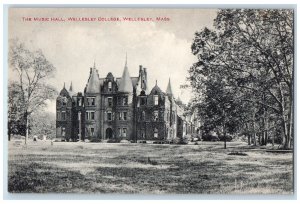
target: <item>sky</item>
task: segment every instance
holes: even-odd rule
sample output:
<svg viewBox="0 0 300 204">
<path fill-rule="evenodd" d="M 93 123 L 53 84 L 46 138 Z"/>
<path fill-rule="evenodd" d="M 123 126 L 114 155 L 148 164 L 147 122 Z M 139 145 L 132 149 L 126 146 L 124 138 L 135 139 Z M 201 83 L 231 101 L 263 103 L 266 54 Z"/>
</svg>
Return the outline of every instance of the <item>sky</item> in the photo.
<svg viewBox="0 0 300 204">
<path fill-rule="evenodd" d="M 186 80 L 189 67 L 198 60 L 191 52 L 191 46 L 195 32 L 199 31 L 205 27 L 212 28 L 214 19 L 217 11 L 210 9 L 133 9 L 81 8 L 9 8 L 9 39 L 17 38 L 31 50 L 41 49 L 46 57 L 56 68 L 55 77 L 47 81 L 61 91 L 65 82 L 68 89 L 71 81 L 76 92 L 83 92 L 89 76 L 90 67 L 95 63 L 101 78 L 105 78 L 109 71 L 116 77 L 120 77 L 123 71 L 126 53 L 129 72 L 132 77 L 138 76 L 139 64 L 147 68 L 148 76 L 148 86 L 152 89 L 156 80 L 159 87 L 165 92 L 170 77 L 173 91 L 175 98 L 180 97 L 183 102 L 187 103 L 192 96 L 191 89 L 180 89 L 180 85 L 189 84 Z M 152 18 L 154 21 L 124 21 L 122 17 L 131 18 Z M 80 18 L 96 18 L 96 21 L 68 21 L 69 17 Z M 55 113 L 55 100 L 48 102 L 47 110 Z M 103 18 L 119 18 L 123 21 L 98 21 L 98 17 Z M 49 18 L 49 21 L 34 21 L 33 18 Z M 157 21 L 155 17 L 167 18 L 167 21 Z M 51 18 L 59 18 L 65 21 L 51 21 Z M 28 18 L 33 19 L 28 22 Z"/>
</svg>

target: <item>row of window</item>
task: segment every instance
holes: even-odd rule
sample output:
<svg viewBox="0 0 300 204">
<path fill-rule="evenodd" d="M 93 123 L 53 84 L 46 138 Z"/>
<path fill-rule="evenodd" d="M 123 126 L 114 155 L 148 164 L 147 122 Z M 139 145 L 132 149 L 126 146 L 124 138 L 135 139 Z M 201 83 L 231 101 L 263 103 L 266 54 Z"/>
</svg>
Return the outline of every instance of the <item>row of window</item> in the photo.
<svg viewBox="0 0 300 204">
<path fill-rule="evenodd" d="M 160 111 L 157 110 L 153 111 L 153 121 L 159 121 L 159 112 Z M 142 111 L 139 119 L 142 121 L 145 121 L 146 119 L 146 115 L 145 111 Z M 170 121 L 170 116 L 171 116 L 169 112 L 167 112 L 166 116 L 165 114 L 165 119 L 166 121 Z M 173 116 L 172 115 L 173 121 L 175 121 L 175 114 L 176 113 L 172 112 Z"/>
<path fill-rule="evenodd" d="M 127 137 L 127 128 L 118 128 L 118 136 L 121 137 Z M 95 131 L 94 127 L 89 127 L 88 129 L 87 127 L 87 132 L 88 130 L 87 134 L 93 137 L 95 135 Z"/>
<path fill-rule="evenodd" d="M 122 120 L 126 121 L 128 118 L 128 113 L 126 112 L 118 112 L 118 120 Z M 95 120 L 95 112 L 93 111 L 87 111 L 86 114 L 86 120 Z M 111 112 L 107 112 L 106 115 L 106 119 L 107 121 L 111 121 L 114 120 L 114 113 Z"/>
<path fill-rule="evenodd" d="M 95 120 L 95 111 L 86 111 L 86 115 L 85 116 L 86 120 Z M 58 121 L 62 120 L 62 121 L 66 120 L 66 112 L 64 111 L 58 111 L 57 114 L 57 119 Z M 126 112 L 118 112 L 118 120 L 122 120 L 124 121 L 128 120 L 128 113 Z M 110 112 L 107 112 L 106 115 L 106 119 L 107 121 L 111 121 L 114 120 L 114 113 Z M 157 110 L 156 109 L 153 113 L 153 121 L 159 121 L 159 111 Z M 145 111 L 142 111 L 139 119 L 142 121 L 145 121 L 146 119 L 146 115 Z M 167 116 L 166 120 L 169 121 L 170 119 L 170 114 L 168 113 L 165 115 Z M 81 120 L 81 114 L 79 111 L 78 116 L 78 120 Z M 175 115 L 173 112 L 173 118 L 175 121 Z"/>
<path fill-rule="evenodd" d="M 128 96 L 120 96 L 119 98 L 118 96 L 117 104 L 120 105 L 128 105 Z M 86 100 L 86 105 L 89 106 L 95 106 L 96 104 L 95 105 L 96 100 L 95 97 L 87 97 Z M 107 99 L 107 103 L 108 107 L 112 107 L 113 105 L 113 99 L 112 97 L 108 97 Z M 140 105 L 145 105 L 147 104 L 147 100 L 146 97 L 142 97 L 141 99 L 140 97 Z M 159 99 L 158 95 L 154 95 L 154 105 L 158 105 Z M 82 99 L 80 98 L 77 99 L 77 104 L 78 106 L 82 106 Z M 63 106 L 67 105 L 66 104 L 66 100 L 63 100 Z"/>
</svg>

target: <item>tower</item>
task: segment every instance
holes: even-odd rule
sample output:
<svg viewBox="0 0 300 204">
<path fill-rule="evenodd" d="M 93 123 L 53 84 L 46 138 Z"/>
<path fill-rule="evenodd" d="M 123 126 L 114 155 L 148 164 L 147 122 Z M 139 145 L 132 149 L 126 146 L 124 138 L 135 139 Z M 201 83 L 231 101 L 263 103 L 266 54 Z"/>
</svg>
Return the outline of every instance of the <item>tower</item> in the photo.
<svg viewBox="0 0 300 204">
<path fill-rule="evenodd" d="M 117 107 L 116 105 L 117 123 L 117 132 L 118 138 L 123 139 L 132 140 L 136 139 L 134 137 L 134 123 L 135 119 L 134 110 L 134 89 L 132 80 L 130 76 L 127 64 L 127 53 L 126 56 L 125 64 L 122 76 L 119 81 L 118 86 Z"/>
<path fill-rule="evenodd" d="M 95 140 L 96 141 L 101 139 L 100 126 L 101 124 L 97 121 L 100 121 L 101 118 L 100 111 L 101 106 L 100 101 L 101 98 L 100 81 L 99 75 L 94 62 L 94 66 L 90 68 L 90 73 L 89 78 L 84 91 L 84 101 L 85 113 L 81 113 L 85 115 L 85 137 L 91 140 Z"/>
</svg>

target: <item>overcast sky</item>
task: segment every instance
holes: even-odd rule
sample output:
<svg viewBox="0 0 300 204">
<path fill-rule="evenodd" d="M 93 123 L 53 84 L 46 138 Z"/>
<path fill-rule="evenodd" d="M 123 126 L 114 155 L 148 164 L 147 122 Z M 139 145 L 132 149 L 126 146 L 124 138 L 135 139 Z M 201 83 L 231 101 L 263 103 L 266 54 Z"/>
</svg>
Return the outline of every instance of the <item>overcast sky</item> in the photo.
<svg viewBox="0 0 300 204">
<path fill-rule="evenodd" d="M 49 61 L 55 66 L 57 70 L 55 78 L 48 81 L 60 91 L 65 81 L 68 88 L 72 80 L 73 88 L 78 92 L 83 92 L 89 76 L 89 70 L 95 62 L 101 78 L 106 76 L 109 71 L 116 77 L 121 77 L 124 66 L 126 51 L 128 56 L 128 67 L 131 76 L 138 76 L 139 65 L 146 67 L 148 71 L 148 84 L 151 90 L 155 83 L 156 79 L 162 91 L 166 90 L 169 76 L 171 78 L 172 86 L 175 97 L 180 97 L 186 104 L 189 100 L 192 94 L 187 90 L 181 90 L 179 85 L 186 84 L 187 71 L 192 64 L 196 62 L 196 58 L 191 53 L 191 45 L 196 31 L 199 31 L 206 26 L 212 28 L 214 19 L 216 15 L 216 10 L 200 9 L 106 9 L 97 8 L 79 9 L 67 9 L 63 8 L 49 9 L 43 9 L 39 8 L 31 9 L 18 9 L 14 8 L 9 10 L 9 38 L 18 38 L 27 45 L 27 47 L 33 50 L 41 49 Z M 112 17 L 136 17 L 147 18 L 166 17 L 170 19 L 169 21 L 150 21 L 146 22 L 138 21 L 105 22 L 101 21 L 89 22 L 72 22 L 68 21 L 60 22 L 48 22 L 24 21 L 22 17 L 54 17 L 66 19 L 70 17 L 107 18 Z M 55 112 L 55 102 L 52 100 L 47 109 L 52 112 Z"/>
</svg>

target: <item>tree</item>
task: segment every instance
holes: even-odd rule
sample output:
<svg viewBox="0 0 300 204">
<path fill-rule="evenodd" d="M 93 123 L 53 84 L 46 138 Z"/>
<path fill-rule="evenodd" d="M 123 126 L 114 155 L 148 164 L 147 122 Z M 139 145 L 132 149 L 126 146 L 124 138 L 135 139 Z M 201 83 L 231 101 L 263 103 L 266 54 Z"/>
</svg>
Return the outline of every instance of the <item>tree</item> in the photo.
<svg viewBox="0 0 300 204">
<path fill-rule="evenodd" d="M 46 105 L 46 101 L 53 98 L 57 93 L 55 89 L 47 83 L 47 79 L 53 77 L 55 71 L 55 67 L 47 60 L 41 50 L 35 51 L 33 52 L 27 49 L 23 43 L 20 43 L 18 39 L 14 39 L 10 41 L 9 58 L 9 62 L 11 70 L 15 77 L 11 76 L 11 80 L 14 85 L 10 87 L 12 92 L 16 93 L 18 97 L 17 98 L 18 101 L 15 104 L 19 112 L 22 116 L 25 124 L 25 144 L 27 144 L 28 137 L 29 131 L 29 119 L 30 115 Z M 9 100 L 13 100 L 11 97 Z"/>
<path fill-rule="evenodd" d="M 56 131 L 55 114 L 46 112 L 37 112 L 31 115 L 31 117 L 30 132 L 31 134 L 40 136 L 40 140 L 41 138 L 42 140 L 44 135 L 47 139 L 52 139 L 55 137 Z"/>
<path fill-rule="evenodd" d="M 234 90 L 235 97 L 240 99 L 240 106 L 248 105 L 247 111 L 240 109 L 239 119 L 247 123 L 250 122 L 252 127 L 252 131 L 254 142 L 256 142 L 256 134 L 262 135 L 260 143 L 265 144 L 269 123 L 270 116 L 275 114 L 277 118 L 281 120 L 281 127 L 283 134 L 283 140 L 282 144 L 284 148 L 290 148 L 291 144 L 293 125 L 293 59 L 294 55 L 293 38 L 293 11 L 289 10 L 266 10 L 244 9 L 230 9 L 228 10 L 220 10 L 215 20 L 215 25 L 216 31 L 212 31 L 206 28 L 201 31 L 196 33 L 194 41 L 192 45 L 192 53 L 198 57 L 198 61 L 189 69 L 191 84 L 195 90 L 200 90 L 206 92 L 208 87 L 206 82 L 213 78 L 224 81 L 224 85 Z"/>
</svg>

